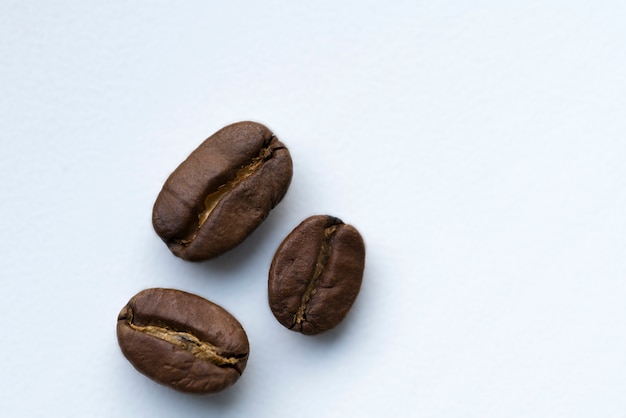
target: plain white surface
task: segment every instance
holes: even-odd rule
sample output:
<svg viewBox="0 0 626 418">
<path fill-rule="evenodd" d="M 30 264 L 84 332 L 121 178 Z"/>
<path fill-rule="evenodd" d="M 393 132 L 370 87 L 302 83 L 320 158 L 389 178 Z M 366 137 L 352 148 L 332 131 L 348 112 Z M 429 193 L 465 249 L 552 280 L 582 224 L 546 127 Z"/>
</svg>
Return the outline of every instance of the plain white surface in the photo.
<svg viewBox="0 0 626 418">
<path fill-rule="evenodd" d="M 224 417 L 626 417 L 626 6 L 620 1 L 439 2 L 397 1 L 131 2 L 4 1 L 0 5 L 0 258 L 2 308 L 0 416 L 127 417 L 219 416 Z M 244 244 L 217 260 L 195 265 L 173 257 L 152 230 L 151 206 L 166 177 L 202 140 L 226 124 L 248 119 L 265 122 L 290 149 L 296 170 L 285 200 Z M 114 330 L 118 310 L 140 289 L 159 286 L 179 288 L 209 298 L 232 312 L 243 323 L 251 342 L 251 357 L 241 381 L 224 393 L 207 397 L 187 396 L 158 385 L 134 371 L 118 349 Z M 358 227 L 367 242 L 367 266 L 362 291 L 346 321 L 334 331 L 311 339 L 285 330 L 272 316 L 266 301 L 267 272 L 272 255 L 284 236 L 306 216 L 330 213 Z"/>
</svg>

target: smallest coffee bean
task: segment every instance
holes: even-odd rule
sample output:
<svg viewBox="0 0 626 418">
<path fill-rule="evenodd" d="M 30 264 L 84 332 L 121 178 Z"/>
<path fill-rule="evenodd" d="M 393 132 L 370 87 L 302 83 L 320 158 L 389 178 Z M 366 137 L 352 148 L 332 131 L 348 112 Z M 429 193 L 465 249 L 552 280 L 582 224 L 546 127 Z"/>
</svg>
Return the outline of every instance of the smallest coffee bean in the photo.
<svg viewBox="0 0 626 418">
<path fill-rule="evenodd" d="M 279 247 L 274 257 L 270 268 L 268 284 L 268 295 L 270 308 L 278 321 L 288 329 L 308 335 L 318 334 L 334 328 L 344 319 L 357 297 L 362 283 L 365 261 L 365 247 L 362 237 L 353 226 L 345 224 L 338 218 L 326 215 L 318 215 L 307 218 L 288 235 Z"/>
</svg>

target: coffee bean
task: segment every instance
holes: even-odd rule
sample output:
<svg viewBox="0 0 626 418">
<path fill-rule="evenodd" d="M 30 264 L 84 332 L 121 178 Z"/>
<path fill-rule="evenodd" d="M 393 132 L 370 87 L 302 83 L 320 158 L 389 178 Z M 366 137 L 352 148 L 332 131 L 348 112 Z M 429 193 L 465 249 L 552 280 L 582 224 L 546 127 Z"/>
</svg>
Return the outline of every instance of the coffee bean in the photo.
<svg viewBox="0 0 626 418">
<path fill-rule="evenodd" d="M 248 359 L 249 345 L 246 334 L 239 322 L 223 308 L 196 295 L 173 289 L 154 288 L 145 290 L 135 295 L 121 311 L 118 317 L 117 334 L 119 344 L 124 355 L 138 371 L 158 382 L 180 391 L 194 393 L 209 393 L 221 391 L 238 380 L 245 368 Z"/>
<path fill-rule="evenodd" d="M 152 218 L 154 229 L 175 255 L 190 261 L 198 261 L 213 258 L 231 249 L 240 243 L 256 229 L 269 213 L 284 197 L 292 178 L 292 162 L 288 149 L 272 133 L 267 127 L 255 122 L 240 122 L 225 127 L 207 139 L 169 176 L 155 202 Z"/>
<path fill-rule="evenodd" d="M 306 219 L 289 234 L 278 248 L 271 265 L 268 286 L 270 308 L 280 323 L 289 329 L 309 335 L 318 334 L 333 328 L 340 323 L 347 314 L 358 294 L 361 285 L 365 260 L 365 247 L 361 235 L 354 227 L 344 224 L 340 219 L 329 216 L 313 216 Z"/>
</svg>

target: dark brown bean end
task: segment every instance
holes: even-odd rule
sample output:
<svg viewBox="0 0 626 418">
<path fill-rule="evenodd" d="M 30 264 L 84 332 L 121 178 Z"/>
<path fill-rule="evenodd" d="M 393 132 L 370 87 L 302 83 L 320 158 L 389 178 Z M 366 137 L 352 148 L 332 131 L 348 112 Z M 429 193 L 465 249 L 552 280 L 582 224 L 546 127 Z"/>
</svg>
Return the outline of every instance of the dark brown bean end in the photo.
<svg viewBox="0 0 626 418">
<path fill-rule="evenodd" d="M 289 329 L 309 335 L 319 334 L 335 327 L 344 319 L 358 295 L 361 286 L 365 261 L 365 247 L 362 237 L 354 227 L 344 224 L 340 219 L 325 215 L 318 215 L 306 219 L 291 232 L 280 245 L 271 264 L 268 283 L 268 296 L 270 307 L 274 315 L 281 324 Z"/>
<path fill-rule="evenodd" d="M 246 367 L 249 351 L 249 343 L 245 332 L 237 320 L 220 306 L 198 296 L 178 290 L 154 288 L 142 291 L 132 298 L 119 314 L 117 325 L 117 336 L 120 347 L 124 355 L 139 372 L 158 382 L 183 392 L 196 393 L 213 393 L 223 390 L 237 381 Z"/>
<path fill-rule="evenodd" d="M 291 157 L 287 148 L 263 125 L 253 122 L 240 122 L 225 127 L 204 141 L 167 179 L 154 205 L 152 218 L 154 229 L 175 255 L 190 261 L 201 261 L 216 257 L 238 245 L 257 228 L 284 196 L 290 184 L 293 170 Z"/>
</svg>

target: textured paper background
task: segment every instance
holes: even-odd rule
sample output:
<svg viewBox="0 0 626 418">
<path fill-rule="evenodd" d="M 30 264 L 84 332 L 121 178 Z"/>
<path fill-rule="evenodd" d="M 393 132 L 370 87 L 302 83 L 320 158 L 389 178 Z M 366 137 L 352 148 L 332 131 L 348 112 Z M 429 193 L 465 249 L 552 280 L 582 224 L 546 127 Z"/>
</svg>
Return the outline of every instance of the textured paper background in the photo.
<svg viewBox="0 0 626 418">
<path fill-rule="evenodd" d="M 1 353 L 0 416 L 127 417 L 217 416 L 224 417 L 626 417 L 626 7 L 623 2 L 370 1 L 158 2 L 3 1 L 0 5 L 0 240 Z M 206 137 L 228 123 L 248 119 L 264 122 L 290 147 L 296 169 L 285 200 L 241 247 L 215 261 L 194 265 L 174 258 L 151 229 L 151 206 L 166 176 Z M 116 347 L 115 320 L 119 309 L 139 290 L 159 285 L 195 292 L 224 306 L 242 322 L 252 343 L 248 369 L 235 387 L 215 397 L 192 397 L 163 388 L 135 372 Z M 350 315 L 338 329 L 313 339 L 289 332 L 276 323 L 267 306 L 266 277 L 272 254 L 285 235 L 305 217 L 317 213 L 331 213 L 358 227 L 366 239 L 368 254 L 363 289 Z"/>
</svg>

